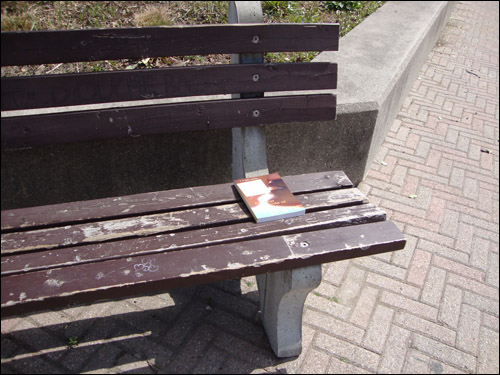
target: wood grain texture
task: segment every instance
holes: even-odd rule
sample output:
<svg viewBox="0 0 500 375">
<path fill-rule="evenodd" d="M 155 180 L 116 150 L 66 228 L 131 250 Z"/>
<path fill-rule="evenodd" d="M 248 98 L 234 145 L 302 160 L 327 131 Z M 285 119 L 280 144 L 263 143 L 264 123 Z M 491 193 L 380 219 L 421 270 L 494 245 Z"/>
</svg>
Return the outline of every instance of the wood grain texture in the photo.
<svg viewBox="0 0 500 375">
<path fill-rule="evenodd" d="M 177 67 L 123 71 L 17 77 L 2 78 L 1 91 L 1 110 L 13 110 L 90 104 L 203 95 L 233 94 L 240 93 L 335 89 L 337 81 L 337 65 L 329 63 L 291 63 L 287 64 L 256 64 L 201 66 L 191 67 Z"/>
<path fill-rule="evenodd" d="M 209 227 L 219 227 L 249 221 L 251 217 L 243 202 L 232 203 L 200 208 L 192 208 L 165 213 L 135 216 L 127 218 L 61 226 L 22 232 L 6 233 L 2 235 L 2 254 L 43 249 L 52 249 L 88 243 L 97 243 L 136 237 L 141 237 Z M 343 189 L 296 196 L 309 212 L 335 208 L 341 206 L 357 205 L 365 202 L 366 198 L 358 189 Z"/>
<path fill-rule="evenodd" d="M 226 184 L 123 197 L 124 205 L 119 206 L 122 197 L 2 212 L 7 220 L 2 238 L 2 312 L 4 316 L 75 303 L 120 297 L 245 276 L 402 249 L 406 240 L 393 223 L 385 221 L 385 212 L 367 202 L 363 194 L 354 188 L 343 172 L 333 171 L 285 177 L 286 182 L 306 208 L 306 214 L 298 217 L 256 224 L 230 184 Z M 120 212 L 134 209 L 138 205 L 137 210 L 120 218 Z M 159 202 L 162 212 L 148 212 Z M 80 210 L 87 215 L 93 213 L 94 217 L 81 220 Z"/>
<path fill-rule="evenodd" d="M 232 24 L 230 25 L 208 25 L 101 29 L 68 30 L 60 31 L 1 32 L 1 66 L 22 65 L 124 59 L 141 59 L 147 57 L 190 55 L 271 52 L 304 51 L 338 51 L 339 24 Z"/>
<path fill-rule="evenodd" d="M 177 232 L 173 231 L 152 236 L 140 237 L 108 242 L 100 242 L 87 245 L 81 245 L 77 248 L 71 246 L 48 250 L 40 249 L 35 252 L 20 253 L 16 252 L 9 254 L 7 262 L 2 262 L 2 276 L 60 267 L 139 255 L 148 255 L 166 251 L 175 251 L 216 244 L 230 243 L 274 236 L 278 234 L 294 234 L 303 232 L 386 220 L 385 212 L 370 204 L 361 204 L 351 208 L 337 208 L 325 211 L 311 212 L 304 216 L 266 223 L 254 224 L 246 215 L 246 220 L 241 220 L 235 224 L 222 227 L 212 226 L 191 230 Z"/>
<path fill-rule="evenodd" d="M 230 203 L 242 202 L 232 183 L 169 190 L 92 200 L 1 211 L 1 225 L 2 233 L 17 230 L 29 230 L 55 226 L 65 226 L 83 222 L 98 221 L 158 213 L 186 209 L 192 209 Z M 350 188 L 354 185 L 343 171 L 328 171 L 290 176 L 284 176 L 283 178 L 287 185 L 294 194 L 302 194 L 346 188 Z"/>
<path fill-rule="evenodd" d="M 178 132 L 269 125 L 279 123 L 323 121 L 336 119 L 336 97 L 328 94 L 308 95 L 208 101 L 157 105 L 58 113 L 39 115 L 1 118 L 1 140 L 3 149 L 11 149 L 72 142 L 80 142 L 115 138 L 130 137 Z"/>
<path fill-rule="evenodd" d="M 48 271 L 38 271 L 2 277 L 2 312 L 3 316 L 74 303 L 121 297 L 223 280 L 327 262 L 347 259 L 401 249 L 406 241 L 393 222 L 381 221 L 373 223 L 272 237 L 248 241 L 193 248 L 175 252 L 163 252 L 146 256 L 141 255 L 93 263 L 88 263 L 52 269 Z"/>
</svg>

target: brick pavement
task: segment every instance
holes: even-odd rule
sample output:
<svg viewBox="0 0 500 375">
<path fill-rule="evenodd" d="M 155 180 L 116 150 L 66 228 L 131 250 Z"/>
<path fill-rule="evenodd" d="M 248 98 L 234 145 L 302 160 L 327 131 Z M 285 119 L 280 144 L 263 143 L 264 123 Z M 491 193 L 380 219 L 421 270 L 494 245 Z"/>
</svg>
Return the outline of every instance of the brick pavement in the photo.
<svg viewBox="0 0 500 375">
<path fill-rule="evenodd" d="M 277 360 L 272 353 L 260 322 L 255 278 L 252 277 L 143 297 L 76 307 L 2 320 L 2 373 L 215 373 L 367 373 L 499 373 L 499 125 L 498 45 L 499 8 L 497 2 L 458 2 L 438 44 L 430 54 L 389 133 L 367 177 L 360 186 L 372 202 L 381 206 L 406 234 L 409 243 L 404 251 L 325 265 L 322 284 L 307 298 L 303 328 L 303 353 L 297 358 Z"/>
</svg>

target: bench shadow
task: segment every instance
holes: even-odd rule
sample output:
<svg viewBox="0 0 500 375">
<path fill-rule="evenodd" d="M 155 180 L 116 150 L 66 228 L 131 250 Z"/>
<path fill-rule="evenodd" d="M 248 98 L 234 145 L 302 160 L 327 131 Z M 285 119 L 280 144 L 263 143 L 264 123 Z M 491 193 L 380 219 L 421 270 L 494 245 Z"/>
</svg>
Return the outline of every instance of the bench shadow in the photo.
<svg viewBox="0 0 500 375">
<path fill-rule="evenodd" d="M 238 279 L 187 288 L 174 289 L 164 293 L 125 299 L 119 301 L 77 305 L 67 308 L 26 315 L 21 319 L 2 319 L 1 373 L 76 373 L 105 370 L 117 373 L 273 373 L 287 373 L 281 365 L 298 357 L 280 359 L 275 356 L 271 349 L 260 319 L 257 290 L 241 290 L 241 282 L 252 283 Z"/>
</svg>

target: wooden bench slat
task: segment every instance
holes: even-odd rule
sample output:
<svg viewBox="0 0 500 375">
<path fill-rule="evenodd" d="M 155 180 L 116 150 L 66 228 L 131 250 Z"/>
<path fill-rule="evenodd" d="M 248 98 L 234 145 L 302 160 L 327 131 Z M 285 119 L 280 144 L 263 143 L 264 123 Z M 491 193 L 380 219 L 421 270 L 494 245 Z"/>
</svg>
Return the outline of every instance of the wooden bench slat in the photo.
<svg viewBox="0 0 500 375">
<path fill-rule="evenodd" d="M 339 24 L 227 24 L 225 25 L 207 25 L 160 27 L 97 29 L 55 31 L 1 32 L 1 66 L 22 65 L 124 59 L 138 59 L 148 57 L 215 54 L 305 51 L 338 51 Z"/>
<path fill-rule="evenodd" d="M 209 246 L 174 252 L 165 252 L 144 256 L 140 255 L 126 258 L 27 273 L 22 275 L 3 276 L 1 282 L 1 294 L 2 314 L 6 316 L 21 312 L 27 312 L 42 308 L 50 308 L 68 304 L 128 296 L 140 293 L 151 293 L 162 290 L 210 282 L 316 264 L 347 259 L 401 249 L 407 241 L 393 222 L 382 221 L 373 223 L 260 239 L 243 242 Z"/>
<path fill-rule="evenodd" d="M 92 200 L 8 210 L 1 211 L 1 232 L 19 229 L 25 230 L 56 225 L 69 225 L 92 220 L 102 220 L 126 217 L 142 214 L 150 214 L 168 211 L 202 207 L 220 204 L 228 204 L 242 200 L 234 189 L 232 183 L 169 190 Z M 343 171 L 327 171 L 283 177 L 287 185 L 294 194 L 300 194 L 318 191 L 353 187 L 352 183 Z"/>
<path fill-rule="evenodd" d="M 102 242 L 174 232 L 181 230 L 191 230 L 211 226 L 218 226 L 234 224 L 239 222 L 252 220 L 251 215 L 242 202 L 222 205 L 156 214 L 136 216 L 126 218 L 72 225 L 29 231 L 2 234 L 2 244 L 1 253 L 5 254 L 24 251 L 31 251 L 43 249 L 53 249 L 73 245 Z M 360 204 L 366 201 L 365 196 L 357 189 L 344 189 L 324 192 L 313 193 L 297 197 L 308 211 L 332 208 L 345 205 Z"/>
<path fill-rule="evenodd" d="M 12 110 L 55 107 L 101 103 L 191 96 L 195 95 L 207 95 L 308 90 L 335 89 L 337 80 L 337 65 L 328 63 L 290 63 L 286 64 L 253 64 L 182 67 L 105 72 L 2 78 L 1 93 L 1 110 Z"/>
<path fill-rule="evenodd" d="M 266 125 L 268 124 L 330 120 L 336 117 L 336 96 L 327 94 L 292 96 L 209 101 L 158 105 L 59 113 L 30 116 L 1 118 L 1 140 L 3 149 L 20 148 L 51 144 L 88 141 L 146 135 L 163 134 L 172 132 L 204 130 Z"/>
<path fill-rule="evenodd" d="M 384 211 L 370 204 L 359 205 L 309 213 L 305 215 L 289 219 L 257 224 L 248 221 L 223 227 L 215 227 L 130 239 L 106 243 L 99 243 L 75 247 L 67 247 L 54 250 L 48 250 L 19 254 L 10 254 L 2 260 L 2 276 L 17 273 L 21 273 L 91 262 L 120 258 L 135 255 L 146 255 L 166 251 L 178 251 L 188 248 L 240 241 L 245 241 L 265 237 L 345 226 L 385 220 L 386 216 Z"/>
</svg>

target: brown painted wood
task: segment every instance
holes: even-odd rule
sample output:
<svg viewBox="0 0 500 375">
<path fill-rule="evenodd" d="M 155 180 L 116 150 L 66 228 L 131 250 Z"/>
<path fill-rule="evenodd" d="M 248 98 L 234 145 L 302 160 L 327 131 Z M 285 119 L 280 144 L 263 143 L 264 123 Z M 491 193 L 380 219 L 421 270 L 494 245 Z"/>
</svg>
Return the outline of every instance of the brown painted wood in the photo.
<svg viewBox="0 0 500 375">
<path fill-rule="evenodd" d="M 145 256 L 165 251 L 176 251 L 203 246 L 249 240 L 287 234 L 293 234 L 303 232 L 385 220 L 386 216 L 385 212 L 369 203 L 350 207 L 336 208 L 325 211 L 311 212 L 299 217 L 257 224 L 252 221 L 247 221 L 223 227 L 210 227 L 199 229 L 110 242 L 72 247 L 65 247 L 54 250 L 42 250 L 20 254 L 10 254 L 2 259 L 2 276 L 14 274 L 44 270 L 60 267 L 139 255 Z"/>
<path fill-rule="evenodd" d="M 253 240 L 249 241 L 195 248 L 174 252 L 165 252 L 144 256 L 140 255 L 127 258 L 78 265 L 3 277 L 1 281 L 1 291 L 2 315 L 4 316 L 74 303 L 129 296 L 142 293 L 151 293 L 157 291 L 276 271 L 297 267 L 347 259 L 401 249 L 405 246 L 405 239 L 394 223 L 386 221 Z"/>
<path fill-rule="evenodd" d="M 211 25 L 127 28 L 16 32 L 1 32 L 1 65 L 21 65 L 122 59 L 134 59 L 163 56 L 216 54 L 296 51 L 338 51 L 339 24 L 233 24 L 231 25 Z"/>
<path fill-rule="evenodd" d="M 3 233 L 1 254 L 44 249 L 52 249 L 74 245 L 103 242 L 135 237 L 140 237 L 208 227 L 228 225 L 252 220 L 250 215 L 244 204 L 240 202 L 228 204 L 156 214 L 136 216 L 127 218 L 72 225 L 67 225 L 54 228 L 41 229 L 25 232 Z M 309 212 L 363 203 L 367 198 L 357 189 L 343 189 L 296 196 Z"/>
<path fill-rule="evenodd" d="M 175 132 L 267 125 L 281 123 L 318 121 L 335 119 L 336 113 L 335 109 L 336 101 L 335 96 L 327 94 L 309 95 L 209 101 L 109 109 L 59 113 L 30 116 L 1 118 L 1 140 L 3 149 L 22 148 L 50 144 L 87 141 L 126 137 L 134 137 Z"/>
<path fill-rule="evenodd" d="M 212 206 L 218 204 L 230 204 L 241 200 L 232 183 L 170 190 L 93 200 L 17 209 L 1 211 L 1 226 L 2 232 L 35 229 L 57 225 L 72 225 L 80 222 L 97 221 L 157 213 L 178 210 Z M 302 194 L 320 191 L 353 187 L 352 183 L 343 171 L 328 171 L 283 177 L 287 185 L 294 194 Z"/>
<path fill-rule="evenodd" d="M 288 64 L 252 64 L 162 68 L 158 69 L 146 69 L 130 71 L 105 72 L 2 78 L 1 91 L 1 110 L 12 110 L 79 105 L 125 101 L 206 95 L 307 90 L 335 89 L 337 80 L 337 65 L 328 63 L 292 63 Z"/>
</svg>

